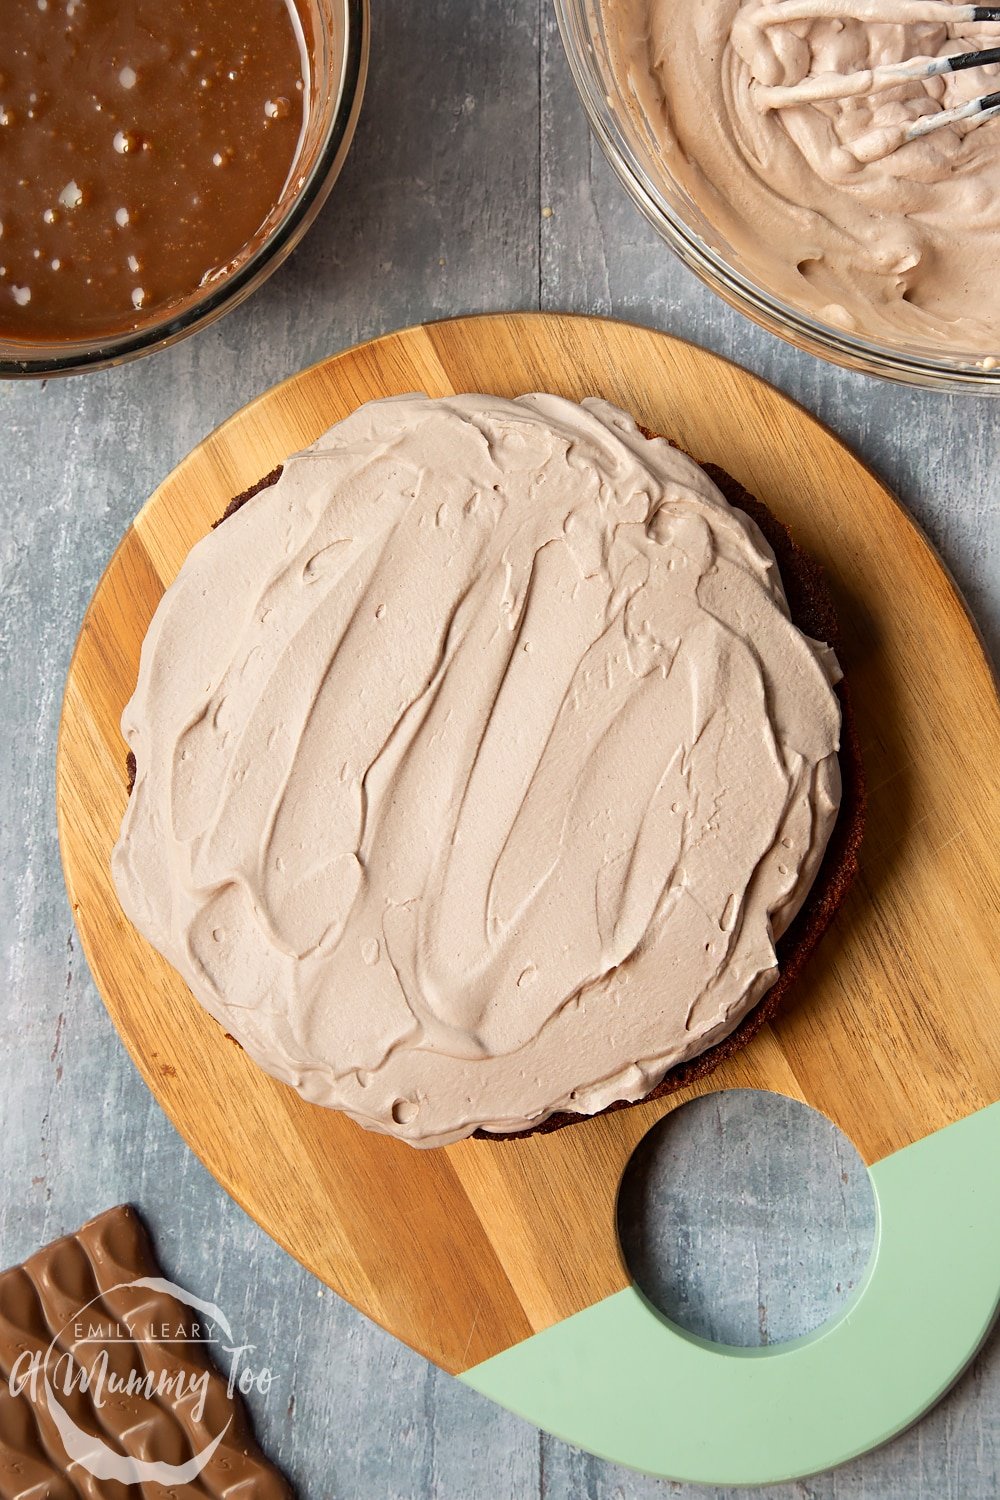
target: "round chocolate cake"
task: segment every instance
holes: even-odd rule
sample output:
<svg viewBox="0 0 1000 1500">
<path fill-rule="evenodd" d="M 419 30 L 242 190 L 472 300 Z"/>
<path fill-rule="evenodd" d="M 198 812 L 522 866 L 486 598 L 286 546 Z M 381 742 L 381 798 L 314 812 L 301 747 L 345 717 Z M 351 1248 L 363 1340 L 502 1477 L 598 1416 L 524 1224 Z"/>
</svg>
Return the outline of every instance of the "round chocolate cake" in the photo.
<svg viewBox="0 0 1000 1500">
<path fill-rule="evenodd" d="M 419 1146 L 546 1129 L 680 1085 L 746 1039 L 778 1002 L 841 900 L 856 863 L 862 800 L 859 760 L 834 654 L 835 620 L 822 577 L 760 503 L 603 401 L 469 395 L 433 400 L 418 395 L 366 404 L 228 508 L 226 522 L 195 547 L 158 607 L 144 644 L 136 691 L 122 718 L 135 782 L 112 863 L 122 905 L 136 926 L 177 967 L 197 998 L 262 1066 L 310 1099 Z"/>
</svg>

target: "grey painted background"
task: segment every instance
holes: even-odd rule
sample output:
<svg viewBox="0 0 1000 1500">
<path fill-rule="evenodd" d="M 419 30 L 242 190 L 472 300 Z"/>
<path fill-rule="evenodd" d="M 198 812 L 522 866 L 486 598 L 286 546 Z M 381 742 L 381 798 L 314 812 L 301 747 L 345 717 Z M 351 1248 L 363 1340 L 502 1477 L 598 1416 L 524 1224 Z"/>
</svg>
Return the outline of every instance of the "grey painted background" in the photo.
<svg viewBox="0 0 1000 1500">
<path fill-rule="evenodd" d="M 238 406 L 287 374 L 349 343 L 422 318 L 497 308 L 571 309 L 634 318 L 687 336 L 760 372 L 830 422 L 897 490 L 940 547 L 995 653 L 1000 641 L 1000 408 L 982 399 L 913 393 L 829 368 L 762 333 L 712 298 L 668 254 L 630 206 L 593 146 L 569 79 L 546 0 L 376 0 L 372 77 L 356 143 L 339 187 L 300 250 L 260 293 L 217 327 L 134 367 L 60 383 L 0 388 L 0 1133 L 0 1263 L 9 1263 L 112 1203 L 131 1199 L 149 1220 L 169 1274 L 222 1305 L 275 1372 L 275 1388 L 254 1410 L 262 1440 L 311 1500 L 644 1500 L 696 1492 L 615 1469 L 549 1439 L 452 1382 L 343 1305 L 283 1254 L 225 1197 L 176 1136 L 126 1058 L 78 954 L 59 870 L 53 803 L 54 741 L 64 674 L 83 609 L 122 530 L 149 491 L 195 442 Z M 815 1324 L 844 1296 L 863 1265 L 872 1230 L 866 1182 L 849 1147 L 783 1104 L 735 1095 L 683 1111 L 628 1186 L 624 1228 L 643 1282 L 692 1327 L 750 1342 L 787 1336 Z M 950 1397 L 912 1433 L 834 1474 L 766 1493 L 819 1500 L 992 1500 L 1000 1491 L 1000 1340 L 994 1338 Z"/>
</svg>

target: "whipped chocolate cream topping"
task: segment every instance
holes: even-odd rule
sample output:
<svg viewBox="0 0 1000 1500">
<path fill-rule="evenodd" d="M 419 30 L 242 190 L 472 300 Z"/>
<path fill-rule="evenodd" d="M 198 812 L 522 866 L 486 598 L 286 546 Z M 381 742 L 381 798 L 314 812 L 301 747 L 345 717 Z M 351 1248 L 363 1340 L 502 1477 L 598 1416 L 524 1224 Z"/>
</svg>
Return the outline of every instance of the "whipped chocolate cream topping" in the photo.
<svg viewBox="0 0 1000 1500">
<path fill-rule="evenodd" d="M 831 652 L 792 625 L 772 553 L 753 522 L 729 505 L 695 462 L 602 401 L 468 395 L 439 400 L 413 396 L 366 404 L 285 465 L 281 478 L 196 545 L 158 607 L 143 646 L 138 684 L 121 722 L 138 771 L 112 864 L 124 911 L 261 1066 L 311 1099 L 420 1146 L 450 1143 L 476 1130 L 518 1131 L 563 1108 L 585 1113 L 644 1095 L 672 1067 L 727 1035 L 776 978 L 775 944 L 813 880 L 839 805 L 837 666 Z"/>
<path fill-rule="evenodd" d="M 704 219 L 709 239 L 774 296 L 840 327 L 873 338 L 946 349 L 973 357 L 1000 358 L 1000 288 L 992 271 L 1000 259 L 1000 123 L 955 122 L 911 143 L 900 142 L 904 126 L 1000 88 L 996 66 L 928 79 L 905 79 L 882 91 L 871 72 L 908 59 L 937 57 L 1000 45 L 1000 24 L 941 21 L 948 8 L 926 0 L 866 0 L 866 4 L 813 0 L 807 17 L 781 21 L 781 6 L 752 0 L 701 0 L 695 5 L 666 0 L 599 0 L 620 84 L 667 173 Z"/>
</svg>

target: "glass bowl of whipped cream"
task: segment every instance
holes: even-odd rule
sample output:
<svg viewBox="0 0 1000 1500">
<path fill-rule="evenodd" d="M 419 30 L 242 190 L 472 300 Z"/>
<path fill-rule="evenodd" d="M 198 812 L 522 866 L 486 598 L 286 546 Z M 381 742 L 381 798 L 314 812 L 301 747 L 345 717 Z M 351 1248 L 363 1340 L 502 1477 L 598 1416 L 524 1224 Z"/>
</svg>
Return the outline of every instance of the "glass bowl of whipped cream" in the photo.
<svg viewBox="0 0 1000 1500">
<path fill-rule="evenodd" d="M 607 0 L 554 0 L 570 68 L 595 134 L 633 200 L 680 258 L 731 305 L 797 346 L 845 366 L 926 387 L 1000 394 L 1000 136 L 1000 119 L 951 116 L 1000 86 L 996 64 L 922 76 L 932 61 L 1000 47 L 1000 24 L 966 19 L 973 7 L 918 0 Z"/>
</svg>

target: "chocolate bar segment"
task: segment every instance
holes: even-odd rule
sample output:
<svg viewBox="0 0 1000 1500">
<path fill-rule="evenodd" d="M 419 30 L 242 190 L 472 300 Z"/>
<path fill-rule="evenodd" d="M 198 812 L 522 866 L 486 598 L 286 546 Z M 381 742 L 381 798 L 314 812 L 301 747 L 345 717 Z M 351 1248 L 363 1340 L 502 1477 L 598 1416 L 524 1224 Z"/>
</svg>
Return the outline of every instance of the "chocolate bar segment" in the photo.
<svg viewBox="0 0 1000 1500">
<path fill-rule="evenodd" d="M 202 1299 L 179 1300 L 157 1265 L 146 1230 L 133 1208 L 119 1205 L 34 1254 L 25 1263 L 0 1274 L 0 1500 L 129 1500 L 133 1495 L 202 1496 L 220 1500 L 291 1500 L 292 1489 L 256 1445 L 243 1401 L 209 1357 L 208 1349 L 240 1347 L 222 1311 Z"/>
</svg>

